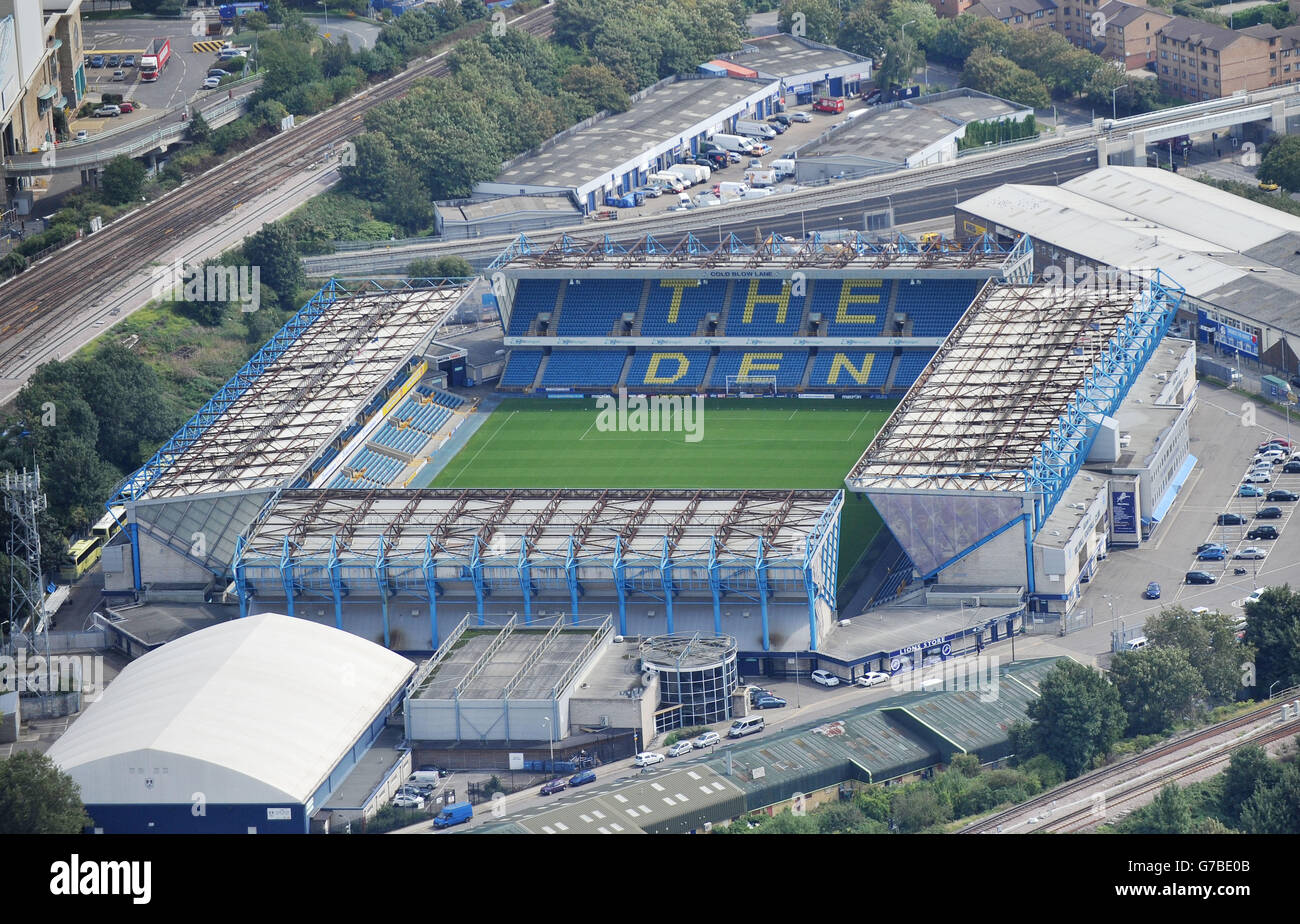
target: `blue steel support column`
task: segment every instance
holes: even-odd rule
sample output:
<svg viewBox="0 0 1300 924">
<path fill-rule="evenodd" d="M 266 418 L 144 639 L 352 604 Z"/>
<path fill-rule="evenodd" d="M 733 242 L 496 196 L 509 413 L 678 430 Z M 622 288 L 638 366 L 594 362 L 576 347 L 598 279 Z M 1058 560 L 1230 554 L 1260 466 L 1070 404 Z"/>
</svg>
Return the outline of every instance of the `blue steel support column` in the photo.
<svg viewBox="0 0 1300 924">
<path fill-rule="evenodd" d="M 712 597 L 714 629 L 715 635 L 722 636 L 720 604 L 720 569 L 717 559 L 717 550 L 716 537 L 711 537 L 708 570 L 709 583 Z"/>
<path fill-rule="evenodd" d="M 127 532 L 131 547 L 133 574 L 133 586 L 135 590 L 142 590 L 142 584 L 139 547 L 138 524 L 130 521 L 127 525 Z"/>
<path fill-rule="evenodd" d="M 1031 594 L 1035 593 L 1034 565 L 1033 550 L 1033 534 L 1029 518 L 1024 516 L 1026 554 L 1028 589 L 1028 593 Z"/>
<path fill-rule="evenodd" d="M 669 540 L 665 535 L 663 542 L 660 565 L 661 575 L 661 582 L 664 592 L 667 627 L 668 634 L 672 634 L 674 630 L 673 601 L 672 560 L 670 555 Z"/>
<path fill-rule="evenodd" d="M 579 620 L 578 613 L 578 591 L 577 568 L 573 537 L 569 536 L 565 567 L 566 571 L 566 577 L 571 598 L 572 609 L 571 618 L 572 624 L 576 626 Z"/>
<path fill-rule="evenodd" d="M 293 562 L 287 535 L 284 539 L 280 565 L 281 578 L 286 596 L 286 615 L 291 617 L 295 616 L 294 607 L 294 595 Z"/>
<path fill-rule="evenodd" d="M 626 595 L 624 583 L 624 568 L 621 537 L 615 536 L 614 555 L 612 568 L 619 607 L 619 635 L 627 635 L 626 600 Z"/>
<path fill-rule="evenodd" d="M 439 636 L 437 618 L 437 606 L 436 561 L 434 556 L 431 536 L 426 536 L 426 542 L 422 566 L 429 607 L 432 647 L 435 652 L 439 646 Z"/>
<path fill-rule="evenodd" d="M 375 561 L 375 576 L 378 587 L 381 610 L 381 616 L 383 625 L 384 647 L 390 648 L 390 634 L 387 603 L 388 599 L 387 564 L 385 552 L 385 541 L 381 536 Z"/>
<path fill-rule="evenodd" d="M 477 624 L 482 627 L 485 623 L 484 596 L 483 574 L 481 558 L 479 552 L 480 539 L 476 534 L 471 550 L 471 559 L 470 564 L 471 576 L 475 592 L 477 604 Z"/>
<path fill-rule="evenodd" d="M 232 568 L 234 575 L 240 611 L 240 618 L 248 617 L 248 589 L 245 575 L 244 552 L 245 541 L 242 535 L 236 538 L 236 545 Z"/>
<path fill-rule="evenodd" d="M 328 567 L 328 574 L 334 603 L 336 628 L 342 631 L 342 592 L 341 567 L 338 552 L 338 536 L 331 537 L 330 555 Z"/>
<path fill-rule="evenodd" d="M 811 564 L 813 554 L 812 537 L 810 536 L 805 538 L 805 557 L 802 569 L 808 603 L 809 624 L 810 632 L 810 650 L 817 651 L 817 632 L 815 602 L 816 598 L 816 587 Z"/>
<path fill-rule="evenodd" d="M 520 537 L 520 543 L 519 560 L 517 565 L 520 585 L 523 597 L 525 624 L 531 626 L 531 582 L 530 565 L 527 553 L 527 537 Z"/>
<path fill-rule="evenodd" d="M 767 578 L 767 565 L 764 555 L 764 543 L 760 537 L 757 544 L 757 550 L 755 566 L 762 622 L 762 644 L 764 652 L 770 650 Z"/>
</svg>

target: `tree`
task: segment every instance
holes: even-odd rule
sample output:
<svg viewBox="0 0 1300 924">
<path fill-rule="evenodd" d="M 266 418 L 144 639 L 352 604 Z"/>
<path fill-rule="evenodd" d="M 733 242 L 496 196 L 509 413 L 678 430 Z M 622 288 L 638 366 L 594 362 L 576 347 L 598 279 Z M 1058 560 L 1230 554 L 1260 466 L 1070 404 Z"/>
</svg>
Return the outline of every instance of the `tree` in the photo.
<svg viewBox="0 0 1300 924">
<path fill-rule="evenodd" d="M 1190 718 L 1198 701 L 1205 697 L 1205 689 L 1198 673 L 1181 650 L 1169 647 L 1149 646 L 1145 649 L 1117 654 L 1110 667 L 1111 680 L 1119 694 L 1121 703 L 1129 719 L 1128 730 L 1131 735 L 1153 734 L 1167 731 L 1179 720 Z"/>
<path fill-rule="evenodd" d="M 81 800 L 78 786 L 70 776 L 62 771 L 46 755 L 23 750 L 0 762 L 0 835 L 31 834 L 79 834 L 92 823 Z"/>
<path fill-rule="evenodd" d="M 834 40 L 839 26 L 841 17 L 840 12 L 829 0 L 783 0 L 778 13 L 778 29 L 783 32 L 804 37 L 812 41 L 826 43 Z"/>
<path fill-rule="evenodd" d="M 1138 834 L 1187 834 L 1191 827 L 1191 813 L 1187 796 L 1176 784 L 1170 783 L 1162 787 L 1154 800 L 1136 814 L 1124 827 L 1125 833 Z"/>
<path fill-rule="evenodd" d="M 120 205 L 139 200 L 146 175 L 145 168 L 138 162 L 124 155 L 118 155 L 108 162 L 104 168 L 101 178 L 101 188 L 105 201 L 113 205 Z"/>
<path fill-rule="evenodd" d="M 1258 173 L 1260 180 L 1267 182 L 1277 183 L 1289 192 L 1300 190 L 1300 136 L 1283 136 L 1272 143 L 1262 158 Z"/>
<path fill-rule="evenodd" d="M 1258 601 L 1246 604 L 1247 624 L 1245 642 L 1256 650 L 1256 689 L 1265 692 L 1274 684 L 1285 689 L 1300 683 L 1300 595 L 1292 591 L 1288 585 L 1267 589 Z M 1261 169 L 1260 178 L 1267 178 Z"/>
<path fill-rule="evenodd" d="M 939 30 L 940 22 L 933 7 L 924 0 L 895 0 L 888 6 L 888 13 L 885 18 L 891 34 L 906 35 L 914 40 L 920 48 L 926 48 L 935 38 Z"/>
<path fill-rule="evenodd" d="M 190 141 L 201 144 L 207 141 L 211 135 L 211 127 L 197 107 L 192 112 L 187 129 L 187 136 Z"/>
<path fill-rule="evenodd" d="M 1240 814 L 1241 828 L 1244 832 L 1254 834 L 1300 834 L 1300 765 L 1292 763 L 1284 766 L 1273 786 L 1259 785 L 1243 807 Z"/>
<path fill-rule="evenodd" d="M 859 789 L 854 798 L 854 803 L 865 818 L 879 822 L 889 822 L 890 816 L 891 793 L 882 785 L 869 785 Z"/>
<path fill-rule="evenodd" d="M 422 258 L 412 261 L 408 268 L 408 275 L 417 278 L 471 278 L 477 275 L 472 265 L 462 257 L 450 255 L 436 258 Z"/>
<path fill-rule="evenodd" d="M 593 113 L 606 110 L 612 113 L 624 112 L 630 105 L 630 100 L 618 78 L 609 68 L 598 63 L 590 66 L 582 65 L 574 65 L 566 72 L 561 82 L 563 89 L 587 101 L 591 106 Z"/>
<path fill-rule="evenodd" d="M 1270 759 L 1265 751 L 1257 745 L 1247 745 L 1234 752 L 1223 775 L 1223 787 L 1219 805 L 1220 815 L 1233 826 L 1240 822 L 1242 809 L 1258 788 L 1268 790 L 1275 785 L 1280 775 L 1281 765 Z"/>
<path fill-rule="evenodd" d="M 1094 758 L 1106 753 L 1121 736 L 1126 723 L 1126 717 L 1116 689 L 1099 671 L 1070 660 L 1061 660 L 1044 678 L 1040 686 L 1040 696 L 1026 708 L 1032 721 L 1036 750 L 1063 764 L 1070 777 L 1076 776 L 1088 768 Z"/>
<path fill-rule="evenodd" d="M 901 788 L 895 792 L 891 805 L 893 819 L 899 830 L 904 833 L 914 833 L 952 819 L 952 805 L 944 802 L 932 787 L 913 784 Z"/>
<path fill-rule="evenodd" d="M 887 88 L 892 85 L 907 86 L 911 85 L 915 71 L 923 63 L 923 58 L 914 40 L 910 37 L 890 38 L 886 40 L 884 48 L 884 57 L 876 76 L 877 87 Z"/>
<path fill-rule="evenodd" d="M 853 9 L 845 19 L 840 28 L 835 44 L 842 49 L 879 61 L 883 58 L 885 42 L 892 36 L 891 28 L 881 16 L 867 3 Z"/>
<path fill-rule="evenodd" d="M 1250 646 L 1236 643 L 1236 627 L 1232 619 L 1222 613 L 1193 614 L 1181 607 L 1171 607 L 1146 620 L 1143 631 L 1151 647 L 1169 647 L 1181 651 L 1198 673 L 1211 704 L 1224 704 L 1234 702 L 1243 691 L 1242 678 L 1246 663 L 1254 661 L 1254 653 Z"/>
<path fill-rule="evenodd" d="M 263 283 L 276 291 L 280 307 L 285 310 L 293 310 L 297 305 L 299 289 L 305 284 L 306 278 L 292 238 L 286 229 L 280 223 L 270 223 L 244 241 L 244 254 L 250 265 L 260 268 L 260 276 Z"/>
</svg>

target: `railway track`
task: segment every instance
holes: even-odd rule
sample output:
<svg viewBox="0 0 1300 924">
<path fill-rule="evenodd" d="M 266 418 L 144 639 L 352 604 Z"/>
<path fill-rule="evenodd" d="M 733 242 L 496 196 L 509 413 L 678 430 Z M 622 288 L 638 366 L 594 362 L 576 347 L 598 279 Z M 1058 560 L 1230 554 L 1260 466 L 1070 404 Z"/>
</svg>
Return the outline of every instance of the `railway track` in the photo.
<svg viewBox="0 0 1300 924">
<path fill-rule="evenodd" d="M 142 271 L 170 246 L 259 195 L 276 189 L 307 167 L 328 157 L 335 146 L 362 131 L 364 114 L 375 106 L 402 96 L 419 80 L 447 75 L 446 50 L 350 98 L 288 132 L 278 134 L 205 173 L 94 234 L 56 252 L 0 286 L 0 374 L 13 378 L 23 375 L 20 364 L 42 346 L 41 341 L 94 314 L 96 304 L 135 273 Z M 538 36 L 551 34 L 554 10 L 549 4 L 515 19 L 510 25 Z"/>
<path fill-rule="evenodd" d="M 1040 809 L 1045 814 L 1062 801 L 1102 787 L 1108 778 L 1118 778 L 1198 744 L 1259 722 L 1280 708 L 1279 701 L 1285 701 L 1297 690 L 1289 690 L 1282 693 L 1268 705 L 1226 721 L 1194 732 L 1066 783 L 1035 798 L 960 829 L 957 833 L 964 834 L 991 833 L 1010 820 L 1034 814 Z M 1158 788 L 1184 768 L 1180 766 L 1170 770 L 1169 777 L 1162 777 L 1156 784 Z M 1078 811 L 1088 813 L 1093 808 L 1090 804 Z M 1259 734 L 1266 734 L 1269 730 L 1263 728 Z M 1288 728 L 1296 723 L 1289 723 L 1283 728 Z"/>
</svg>

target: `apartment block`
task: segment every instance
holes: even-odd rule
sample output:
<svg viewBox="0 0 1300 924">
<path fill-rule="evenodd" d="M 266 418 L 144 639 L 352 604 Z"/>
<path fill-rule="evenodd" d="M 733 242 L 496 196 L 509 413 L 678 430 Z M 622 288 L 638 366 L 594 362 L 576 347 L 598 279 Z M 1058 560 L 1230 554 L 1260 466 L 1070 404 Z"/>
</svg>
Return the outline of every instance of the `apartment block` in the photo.
<svg viewBox="0 0 1300 924">
<path fill-rule="evenodd" d="M 1101 8 L 1101 23 L 1104 27 L 1104 36 L 1099 43 L 1101 47 L 1094 46 L 1092 50 L 1109 60 L 1122 62 L 1126 70 L 1141 69 L 1157 61 L 1160 30 L 1174 19 L 1173 15 L 1121 0 L 1112 0 Z"/>
<path fill-rule="evenodd" d="M 1157 47 L 1157 74 L 1163 90 L 1170 95 L 1189 101 L 1218 98 L 1240 90 L 1255 90 L 1267 87 L 1277 78 L 1277 64 L 1270 57 L 1269 41 L 1253 33 L 1265 28 L 1274 37 L 1278 32 L 1271 26 L 1238 31 L 1182 17 L 1176 17 L 1161 27 Z"/>
</svg>

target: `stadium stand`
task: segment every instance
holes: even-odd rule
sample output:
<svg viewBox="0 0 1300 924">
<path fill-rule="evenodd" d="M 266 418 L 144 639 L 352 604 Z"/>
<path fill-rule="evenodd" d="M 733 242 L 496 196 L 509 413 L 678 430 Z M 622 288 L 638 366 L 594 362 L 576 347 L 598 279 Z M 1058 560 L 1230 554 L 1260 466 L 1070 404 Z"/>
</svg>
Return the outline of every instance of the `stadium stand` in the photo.
<svg viewBox="0 0 1300 924">
<path fill-rule="evenodd" d="M 499 382 L 500 386 L 527 388 L 532 386 L 543 357 L 543 352 L 539 350 L 516 349 L 512 350 L 505 370 Z"/>
<path fill-rule="evenodd" d="M 809 384 L 814 387 L 845 387 L 879 388 L 885 385 L 893 356 L 887 351 L 844 350 L 822 349 L 816 358 Z"/>
<path fill-rule="evenodd" d="M 775 376 L 777 387 L 796 387 L 801 384 L 808 357 L 807 349 L 783 350 L 727 350 L 720 353 L 710 379 L 710 385 L 714 388 L 725 388 L 728 375 Z"/>
<path fill-rule="evenodd" d="M 650 280 L 649 296 L 640 326 L 640 334 L 644 336 L 688 336 L 696 334 L 700 324 L 709 313 L 717 313 L 721 318 L 725 305 L 726 285 L 724 281 L 711 282 L 690 279 Z"/>
<path fill-rule="evenodd" d="M 626 383 L 629 388 L 642 386 L 682 388 L 700 386 L 707 368 L 710 352 L 706 350 L 675 351 L 670 349 L 658 350 L 643 348 L 634 355 Z"/>
<path fill-rule="evenodd" d="M 557 334 L 572 336 L 608 336 L 623 314 L 629 312 L 636 314 L 639 310 L 643 285 L 638 281 L 630 285 L 625 279 L 584 279 L 579 285 L 566 285 L 556 330 Z"/>
<path fill-rule="evenodd" d="M 947 336 L 978 293 L 981 285 L 978 280 L 940 280 L 928 279 L 915 284 L 908 280 L 900 281 L 894 312 L 906 314 L 911 323 L 910 336 L 923 337 Z"/>
<path fill-rule="evenodd" d="M 797 336 L 805 331 L 804 320 L 807 299 L 803 295 L 791 295 L 789 281 L 770 279 L 751 279 L 746 283 L 740 280 L 735 287 L 731 298 L 726 321 L 726 334 L 732 336 L 775 336 L 780 337 Z"/>
<path fill-rule="evenodd" d="M 542 385 L 547 386 L 568 386 L 611 387 L 617 383 L 627 354 L 625 350 L 605 350 L 601 351 L 557 351 L 552 353 L 543 376 Z"/>
<path fill-rule="evenodd" d="M 893 283 L 867 279 L 861 280 L 823 280 L 818 280 L 813 287 L 810 312 L 820 312 L 822 323 L 820 332 L 830 336 L 880 336 L 884 334 Z"/>
<path fill-rule="evenodd" d="M 508 333 L 509 336 L 527 336 L 539 312 L 550 312 L 554 310 L 560 282 L 556 280 L 523 279 L 518 282 Z"/>
<path fill-rule="evenodd" d="M 901 355 L 898 369 L 893 382 L 893 389 L 902 389 L 909 388 L 925 368 L 935 353 L 932 349 L 918 352 L 906 352 Z"/>
<path fill-rule="evenodd" d="M 331 488 L 361 487 L 370 488 L 381 488 L 391 485 L 406 467 L 407 463 L 364 447 L 352 456 L 342 470 L 330 483 Z"/>
</svg>

